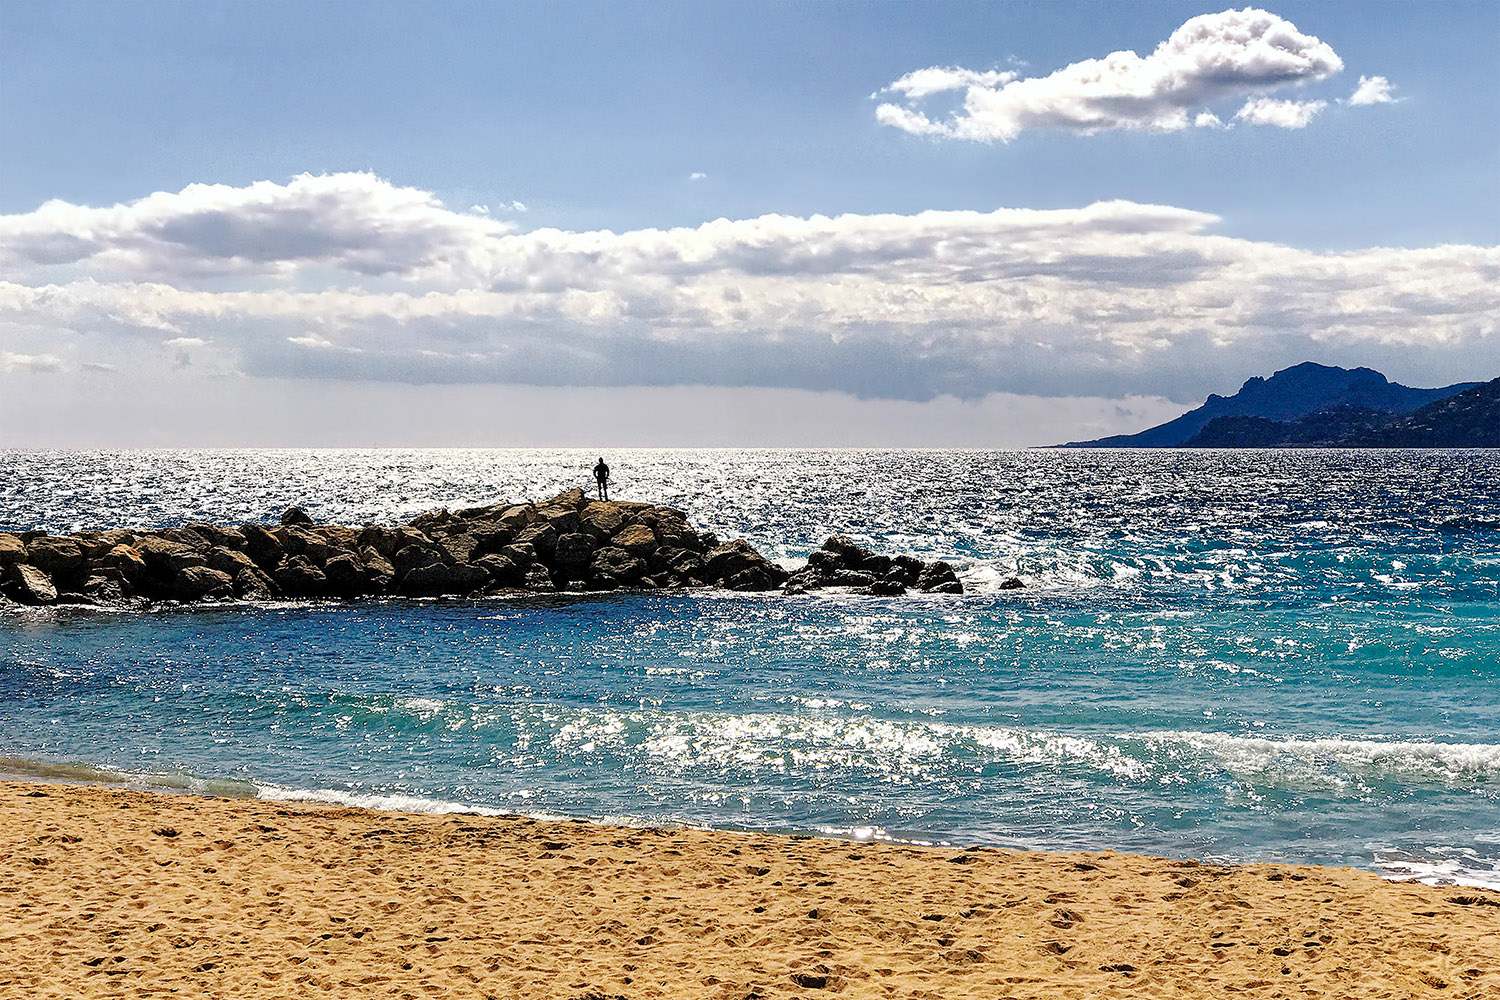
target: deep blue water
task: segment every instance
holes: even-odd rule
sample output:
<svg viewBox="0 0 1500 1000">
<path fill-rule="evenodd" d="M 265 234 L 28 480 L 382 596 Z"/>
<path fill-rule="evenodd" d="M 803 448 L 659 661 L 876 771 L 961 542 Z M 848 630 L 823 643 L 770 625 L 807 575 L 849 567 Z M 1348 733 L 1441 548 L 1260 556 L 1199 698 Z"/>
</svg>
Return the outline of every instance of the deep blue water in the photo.
<svg viewBox="0 0 1500 1000">
<path fill-rule="evenodd" d="M 1115 848 L 1167 855 L 1355 864 L 1395 874 L 1500 885 L 1500 460 L 1494 452 L 1086 452 L 659 451 L 611 453 L 622 498 L 665 499 L 725 537 L 744 537 L 792 565 L 831 532 L 844 532 L 883 551 L 953 559 L 972 592 L 956 597 L 686 595 L 219 607 L 142 612 L 26 611 L 0 616 L 0 751 L 13 769 L 248 794 L 435 809 L 458 805 L 571 816 L 1051 848 Z M 0 527 L 48 529 L 270 519 L 288 502 L 303 501 L 319 520 L 388 522 L 432 507 L 547 495 L 587 479 L 594 455 L 563 451 L 0 453 Z M 1001 593 L 996 582 L 1014 573 L 1029 587 Z"/>
</svg>

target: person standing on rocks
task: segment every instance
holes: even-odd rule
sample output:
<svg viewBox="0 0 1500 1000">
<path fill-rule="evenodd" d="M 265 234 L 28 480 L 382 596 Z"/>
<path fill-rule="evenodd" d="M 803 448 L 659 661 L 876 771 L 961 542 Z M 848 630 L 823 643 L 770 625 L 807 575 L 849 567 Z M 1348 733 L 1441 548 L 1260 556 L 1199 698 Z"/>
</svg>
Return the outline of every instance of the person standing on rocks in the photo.
<svg viewBox="0 0 1500 1000">
<path fill-rule="evenodd" d="M 597 486 L 599 499 L 603 501 L 608 501 L 608 483 L 610 475 L 610 469 L 601 456 L 593 470 Z"/>
</svg>

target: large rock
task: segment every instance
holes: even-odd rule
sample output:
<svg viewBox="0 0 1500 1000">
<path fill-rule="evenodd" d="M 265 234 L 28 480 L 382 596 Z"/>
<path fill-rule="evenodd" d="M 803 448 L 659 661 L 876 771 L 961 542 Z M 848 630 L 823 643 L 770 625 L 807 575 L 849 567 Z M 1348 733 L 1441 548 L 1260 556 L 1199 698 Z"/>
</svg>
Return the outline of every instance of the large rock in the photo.
<svg viewBox="0 0 1500 1000">
<path fill-rule="evenodd" d="M 304 509 L 298 506 L 288 507 L 282 514 L 279 521 L 283 525 L 313 525 L 313 520 Z"/>
<path fill-rule="evenodd" d="M 213 546 L 207 537 L 188 527 L 176 527 L 157 532 L 158 536 L 167 540 L 181 544 L 201 553 L 206 554 Z"/>
<path fill-rule="evenodd" d="M 587 577 L 595 546 L 594 537 L 581 531 L 560 535 L 556 543 L 553 561 L 554 570 L 567 580 L 581 580 Z"/>
<path fill-rule="evenodd" d="M 390 589 L 396 576 L 395 566 L 372 547 L 366 547 L 360 550 L 360 556 L 364 563 L 366 576 L 371 592 L 376 593 L 383 593 Z"/>
<path fill-rule="evenodd" d="M 20 538 L 15 535 L 7 533 L 0 533 L 0 569 L 19 563 L 25 562 L 27 556 L 26 547 Z"/>
<path fill-rule="evenodd" d="M 159 578 L 169 578 L 189 568 L 207 565 L 206 554 L 184 543 L 153 535 L 148 535 L 139 539 L 134 548 L 144 562 L 149 573 Z"/>
<path fill-rule="evenodd" d="M 502 547 L 499 554 L 506 557 L 524 569 L 537 562 L 538 554 L 535 548 L 530 543 L 512 543 Z"/>
<path fill-rule="evenodd" d="M 78 546 L 86 562 L 95 562 L 112 548 L 114 543 L 101 532 L 97 531 L 80 531 L 70 537 Z"/>
<path fill-rule="evenodd" d="M 328 590 L 327 577 L 320 568 L 314 565 L 304 556 L 299 555 L 286 560 L 277 568 L 272 577 L 277 587 L 285 596 L 293 598 L 308 598 L 325 596 Z"/>
<path fill-rule="evenodd" d="M 364 567 L 352 553 L 341 552 L 331 558 L 323 565 L 322 569 L 327 579 L 330 592 L 340 597 L 353 598 L 368 592 L 369 584 Z"/>
<path fill-rule="evenodd" d="M 932 593 L 963 594 L 963 588 L 952 566 L 945 562 L 939 561 L 928 564 L 917 581 L 916 587 L 924 592 Z"/>
<path fill-rule="evenodd" d="M 257 569 L 255 562 L 245 552 L 221 546 L 216 546 L 207 554 L 207 565 L 234 578 L 244 569 Z"/>
<path fill-rule="evenodd" d="M 48 536 L 33 540 L 26 548 L 29 563 L 46 573 L 55 582 L 62 585 L 81 580 L 86 568 L 86 561 L 82 550 L 77 542 L 71 538 Z"/>
<path fill-rule="evenodd" d="M 393 556 L 401 541 L 401 536 L 398 529 L 379 526 L 366 526 L 359 532 L 357 540 L 359 550 L 363 553 L 366 548 L 372 549 L 381 556 L 388 559 Z"/>
<path fill-rule="evenodd" d="M 572 488 L 557 495 L 539 506 L 566 508 L 575 511 L 579 510 L 590 501 L 582 488 Z"/>
<path fill-rule="evenodd" d="M 183 570 L 173 581 L 172 596 L 181 601 L 194 601 L 208 599 L 228 599 L 234 595 L 233 579 L 226 573 L 204 566 L 193 566 Z"/>
<path fill-rule="evenodd" d="M 717 547 L 706 558 L 706 572 L 709 581 L 734 590 L 768 590 L 781 586 L 790 575 L 758 553 L 745 540 L 736 540 Z"/>
<path fill-rule="evenodd" d="M 281 561 L 284 551 L 284 546 L 278 537 L 261 526 L 255 525 L 245 525 L 240 529 L 244 542 L 244 550 L 262 570 L 274 568 Z"/>
<path fill-rule="evenodd" d="M 466 595 L 482 589 L 489 581 L 489 575 L 483 567 L 467 564 L 449 566 L 440 562 L 414 569 L 401 580 L 400 591 L 403 595 L 411 597 L 432 597 L 450 595 Z"/>
<path fill-rule="evenodd" d="M 612 589 L 637 586 L 646 574 L 648 567 L 644 561 L 626 549 L 616 546 L 606 546 L 594 552 L 589 568 L 589 584 L 600 589 Z"/>
<path fill-rule="evenodd" d="M 438 564 L 444 563 L 443 555 L 434 545 L 410 544 L 397 551 L 392 562 L 396 575 L 403 578 L 415 570 Z"/>
<path fill-rule="evenodd" d="M 234 593 L 240 598 L 246 600 L 268 600 L 276 594 L 276 588 L 274 582 L 269 575 L 256 567 L 240 570 L 234 580 Z"/>
<path fill-rule="evenodd" d="M 207 540 L 213 546 L 239 550 L 245 546 L 245 540 L 243 533 L 239 528 L 218 526 L 209 524 L 195 523 L 185 526 L 190 530 Z"/>
<path fill-rule="evenodd" d="M 514 531 L 518 531 L 530 525 L 538 519 L 535 507 L 529 504 L 512 505 L 494 518 L 502 525 Z"/>
<path fill-rule="evenodd" d="M 322 566 L 330 558 L 342 550 L 322 534 L 311 528 L 293 525 L 284 527 L 280 533 L 286 551 L 289 555 L 306 557 L 313 565 Z"/>
<path fill-rule="evenodd" d="M 442 557 L 444 562 L 454 565 L 468 563 L 474 558 L 479 544 L 472 534 L 465 532 L 457 534 L 452 534 L 439 538 L 436 542 L 436 546 Z"/>
<path fill-rule="evenodd" d="M 514 543 L 522 543 L 531 545 L 535 550 L 542 561 L 550 561 L 554 554 L 558 533 L 552 525 L 545 521 L 539 521 L 518 532 Z"/>
<path fill-rule="evenodd" d="M 497 553 L 513 539 L 515 532 L 495 521 L 473 521 L 468 524 L 468 532 L 476 541 L 476 557 Z"/>
<path fill-rule="evenodd" d="M 634 524 L 626 527 L 613 537 L 611 544 L 629 551 L 638 556 L 644 557 L 654 552 L 660 542 L 652 528 L 644 524 Z"/>
<path fill-rule="evenodd" d="M 146 563 L 138 550 L 131 546 L 122 544 L 115 546 L 108 551 L 101 561 L 102 565 L 118 572 L 133 585 L 138 585 L 145 577 L 148 571 Z"/>
<path fill-rule="evenodd" d="M 58 597 L 58 592 L 49 576 L 36 566 L 25 563 L 16 563 L 10 565 L 7 571 L 8 593 L 21 603 L 37 605 L 54 603 Z"/>
<path fill-rule="evenodd" d="M 579 513 L 580 529 L 602 542 L 610 539 L 625 527 L 628 515 L 617 503 L 594 501 L 585 505 Z"/>
<path fill-rule="evenodd" d="M 525 569 L 503 554 L 491 554 L 482 557 L 476 561 L 474 565 L 485 570 L 494 585 L 501 588 L 515 588 L 524 585 L 526 574 Z"/>
<path fill-rule="evenodd" d="M 117 570 L 102 569 L 90 573 L 79 590 L 90 599 L 103 603 L 119 603 L 129 596 L 129 586 Z"/>
</svg>

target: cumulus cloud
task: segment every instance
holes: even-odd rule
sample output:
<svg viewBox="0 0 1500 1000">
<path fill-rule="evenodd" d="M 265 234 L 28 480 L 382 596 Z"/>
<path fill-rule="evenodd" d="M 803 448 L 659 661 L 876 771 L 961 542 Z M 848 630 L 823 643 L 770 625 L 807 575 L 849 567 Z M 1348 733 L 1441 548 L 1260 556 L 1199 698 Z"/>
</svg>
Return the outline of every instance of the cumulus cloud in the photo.
<svg viewBox="0 0 1500 1000">
<path fill-rule="evenodd" d="M 90 263 L 96 272 L 123 275 L 164 272 L 182 275 L 287 274 L 300 265 L 316 263 L 366 275 L 413 275 L 454 264 L 453 257 L 478 240 L 508 232 L 511 226 L 484 216 L 448 210 L 432 193 L 391 184 L 366 172 L 317 176 L 304 174 L 283 185 L 266 180 L 243 187 L 195 183 L 176 193 L 159 192 L 126 204 L 95 209 L 52 200 L 31 213 L 0 217 L 0 270 Z"/>
<path fill-rule="evenodd" d="M 1388 79 L 1382 76 L 1361 76 L 1356 89 L 1348 100 L 1349 105 L 1360 106 L 1395 102 Z"/>
<path fill-rule="evenodd" d="M 21 371 L 35 373 L 46 373 L 63 371 L 65 367 L 63 360 L 58 356 L 50 354 L 29 355 L 0 350 L 0 372 Z"/>
<path fill-rule="evenodd" d="M 1465 246 L 1321 253 L 1220 235 L 1216 216 L 1185 208 L 1114 201 L 1071 209 L 719 219 L 699 226 L 621 232 L 463 228 L 473 217 L 432 207 L 431 197 L 358 175 L 350 185 L 393 209 L 309 257 L 317 236 L 284 230 L 284 256 L 264 255 L 257 270 L 204 283 L 199 269 L 142 236 L 143 228 L 89 234 L 95 257 L 140 253 L 128 275 L 100 281 L 91 258 L 11 269 L 0 282 L 0 347 L 17 356 L 72 351 L 133 370 L 161 364 L 158 344 L 213 342 L 202 363 L 242 375 L 360 381 L 598 386 L 706 385 L 843 391 L 872 399 L 978 398 L 990 393 L 1200 395 L 1205 370 L 1234 376 L 1304 358 L 1377 364 L 1383 356 L 1422 357 L 1455 380 L 1500 368 L 1500 248 Z M 445 252 L 373 284 L 347 246 L 407 247 L 429 240 L 435 230 L 445 233 Z M 0 251 L 16 259 L 49 236 L 33 214 L 0 218 Z M 53 204 L 60 225 L 95 210 Z M 253 219 L 269 211 L 258 201 L 242 210 Z"/>
<path fill-rule="evenodd" d="M 1268 125 L 1288 129 L 1300 129 L 1305 127 L 1328 105 L 1323 101 L 1296 101 L 1265 98 L 1252 98 L 1246 102 L 1236 114 L 1234 119 L 1254 125 Z"/>
<path fill-rule="evenodd" d="M 1187 21 L 1145 58 L 1127 50 L 1075 63 L 1044 77 L 1018 78 L 1015 73 L 936 67 L 909 72 L 885 89 L 905 103 L 883 102 L 875 112 L 880 122 L 916 134 L 982 141 L 1009 141 L 1027 129 L 1053 129 L 1089 134 L 1115 129 L 1178 131 L 1189 127 L 1191 110 L 1220 99 L 1246 97 L 1277 88 L 1323 80 L 1343 70 L 1342 60 L 1331 47 L 1316 37 L 1300 32 L 1291 22 L 1263 10 L 1248 8 L 1198 16 Z M 963 106 L 946 119 L 933 119 L 917 105 L 936 94 L 962 92 Z"/>
<path fill-rule="evenodd" d="M 207 342 L 205 339 L 197 337 L 181 336 L 161 341 L 163 346 L 183 349 L 206 347 Z"/>
<path fill-rule="evenodd" d="M 1222 120 L 1215 114 L 1209 111 L 1202 111 L 1194 118 L 1194 126 L 1201 128 L 1224 128 L 1225 126 Z"/>
</svg>

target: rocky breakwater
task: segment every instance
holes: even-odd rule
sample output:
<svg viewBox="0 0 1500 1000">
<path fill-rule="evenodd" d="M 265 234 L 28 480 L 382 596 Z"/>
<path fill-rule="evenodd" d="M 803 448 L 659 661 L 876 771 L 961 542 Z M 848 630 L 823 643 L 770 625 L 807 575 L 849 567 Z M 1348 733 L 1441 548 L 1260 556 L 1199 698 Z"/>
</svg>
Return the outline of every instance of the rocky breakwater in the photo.
<svg viewBox="0 0 1500 1000">
<path fill-rule="evenodd" d="M 102 530 L 55 536 L 40 532 L 0 533 L 0 595 L 25 604 L 336 598 L 394 595 L 410 597 L 472 596 L 576 590 L 674 590 L 705 586 L 744 591 L 787 589 L 797 592 L 827 587 L 855 588 L 870 593 L 899 593 L 909 588 L 957 594 L 963 590 L 947 564 L 883 558 L 836 537 L 795 577 L 741 540 L 721 544 L 712 533 L 695 529 L 680 510 L 644 503 L 591 501 L 576 488 L 541 503 L 507 503 L 424 514 L 403 525 L 353 527 L 315 524 L 301 508 L 289 508 L 277 526 L 194 524 L 156 531 Z"/>
</svg>

